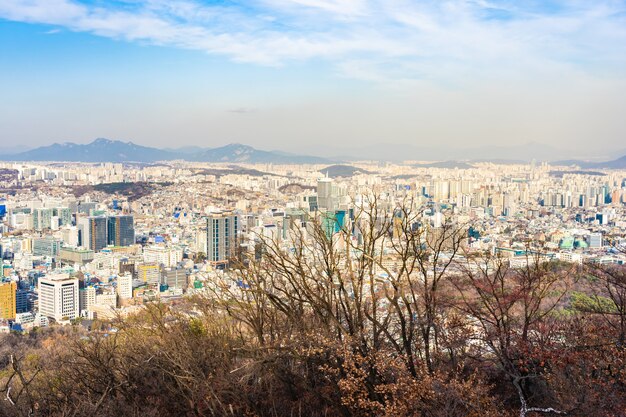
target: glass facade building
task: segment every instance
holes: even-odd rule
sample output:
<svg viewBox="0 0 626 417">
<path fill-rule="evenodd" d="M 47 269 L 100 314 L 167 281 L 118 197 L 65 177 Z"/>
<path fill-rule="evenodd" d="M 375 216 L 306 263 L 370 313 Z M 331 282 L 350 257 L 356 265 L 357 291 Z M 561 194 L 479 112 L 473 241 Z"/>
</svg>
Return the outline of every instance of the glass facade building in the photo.
<svg viewBox="0 0 626 417">
<path fill-rule="evenodd" d="M 119 216 L 111 216 L 107 218 L 107 226 L 108 244 L 116 246 L 129 246 L 135 243 L 134 222 L 133 216 L 127 215 L 121 215 Z"/>
</svg>

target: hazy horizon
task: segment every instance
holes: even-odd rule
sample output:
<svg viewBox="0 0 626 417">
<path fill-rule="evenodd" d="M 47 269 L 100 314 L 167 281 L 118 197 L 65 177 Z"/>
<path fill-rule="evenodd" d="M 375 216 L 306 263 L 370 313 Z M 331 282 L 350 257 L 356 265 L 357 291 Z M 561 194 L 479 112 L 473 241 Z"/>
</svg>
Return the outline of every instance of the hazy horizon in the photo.
<svg viewBox="0 0 626 417">
<path fill-rule="evenodd" d="M 144 0 L 136 1 L 4 0 L 0 5 L 0 79 L 4 99 L 0 103 L 0 148 L 19 146 L 36 147 L 58 142 L 89 143 L 98 136 L 161 148 L 185 146 L 215 147 L 236 142 L 262 149 L 327 155 L 328 151 L 388 143 L 438 147 L 509 146 L 531 142 L 597 155 L 625 148 L 626 127 L 622 114 L 626 104 L 626 2 L 532 1 L 520 5 L 510 1 L 477 1 L 256 0 L 248 2 L 219 2 Z"/>
</svg>

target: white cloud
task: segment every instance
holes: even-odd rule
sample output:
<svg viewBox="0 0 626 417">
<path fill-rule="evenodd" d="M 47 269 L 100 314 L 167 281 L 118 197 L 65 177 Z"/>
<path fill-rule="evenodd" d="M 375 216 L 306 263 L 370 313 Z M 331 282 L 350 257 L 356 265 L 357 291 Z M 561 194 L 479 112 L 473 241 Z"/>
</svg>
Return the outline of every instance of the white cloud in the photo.
<svg viewBox="0 0 626 417">
<path fill-rule="evenodd" d="M 526 8 L 519 2 L 476 0 L 426 0 L 418 2 L 407 0 L 261 0 L 207 5 L 191 0 L 139 0 L 91 5 L 73 0 L 3 0 L 0 4 L 0 17 L 8 20 L 46 24 L 125 41 L 139 41 L 224 55 L 233 60 L 271 66 L 282 65 L 294 60 L 322 59 L 332 61 L 344 75 L 375 82 L 429 79 L 444 82 L 457 81 L 463 74 L 493 76 L 554 74 L 562 70 L 594 72 L 613 68 L 620 76 L 626 64 L 626 7 L 624 1 L 601 0 L 593 2 L 563 1 L 552 8 L 543 10 L 540 2 Z"/>
<path fill-rule="evenodd" d="M 368 14 L 368 2 L 364 0 L 267 0 L 267 4 L 276 8 L 282 9 L 292 7 L 304 6 L 304 7 L 334 14 L 345 17 L 351 17 L 362 16 Z"/>
</svg>

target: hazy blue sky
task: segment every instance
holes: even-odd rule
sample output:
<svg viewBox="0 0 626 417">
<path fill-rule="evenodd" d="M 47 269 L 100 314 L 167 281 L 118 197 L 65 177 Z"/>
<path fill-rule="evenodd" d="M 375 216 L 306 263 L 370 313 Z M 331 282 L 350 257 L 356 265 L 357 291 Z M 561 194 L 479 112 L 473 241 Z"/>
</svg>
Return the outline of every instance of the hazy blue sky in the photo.
<svg viewBox="0 0 626 417">
<path fill-rule="evenodd" d="M 59 141 L 88 142 L 98 136 L 156 146 L 219 145 L 237 141 L 266 149 L 311 150 L 317 146 L 343 148 L 377 143 L 446 144 L 460 146 L 532 141 L 576 148 L 626 149 L 626 1 L 594 0 L 513 1 L 490 0 L 238 0 L 204 1 L 182 0 L 0 0 L 0 146 L 19 144 L 34 146 Z"/>
</svg>

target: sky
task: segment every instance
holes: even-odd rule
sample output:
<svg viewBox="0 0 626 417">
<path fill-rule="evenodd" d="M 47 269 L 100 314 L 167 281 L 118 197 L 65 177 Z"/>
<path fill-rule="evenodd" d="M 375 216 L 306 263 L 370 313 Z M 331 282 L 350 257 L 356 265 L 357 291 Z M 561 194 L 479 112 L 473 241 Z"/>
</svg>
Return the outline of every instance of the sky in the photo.
<svg viewBox="0 0 626 417">
<path fill-rule="evenodd" d="M 379 144 L 459 147 L 515 144 L 533 142 L 584 153 L 626 150 L 626 0 L 246 0 L 0 0 L 0 146 L 37 146 L 68 141 L 86 144 L 99 136 L 159 147 L 196 145 L 211 147 L 237 142 L 264 149 L 325 154 Z"/>
</svg>

